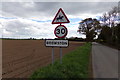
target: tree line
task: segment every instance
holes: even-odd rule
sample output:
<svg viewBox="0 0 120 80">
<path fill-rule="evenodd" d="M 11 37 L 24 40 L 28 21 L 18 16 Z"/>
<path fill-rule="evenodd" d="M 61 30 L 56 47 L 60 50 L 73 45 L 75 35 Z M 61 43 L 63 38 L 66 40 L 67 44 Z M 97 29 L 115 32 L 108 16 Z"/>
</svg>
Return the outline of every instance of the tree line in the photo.
<svg viewBox="0 0 120 80">
<path fill-rule="evenodd" d="M 79 23 L 78 32 L 86 35 L 86 39 L 89 43 L 89 41 L 94 41 L 95 37 L 98 36 L 98 38 L 96 39 L 98 42 L 105 43 L 115 46 L 120 47 L 120 2 L 117 3 L 119 4 L 111 9 L 113 10 L 110 10 L 110 11 L 103 14 L 99 19 L 87 18 L 83 20 Z"/>
</svg>

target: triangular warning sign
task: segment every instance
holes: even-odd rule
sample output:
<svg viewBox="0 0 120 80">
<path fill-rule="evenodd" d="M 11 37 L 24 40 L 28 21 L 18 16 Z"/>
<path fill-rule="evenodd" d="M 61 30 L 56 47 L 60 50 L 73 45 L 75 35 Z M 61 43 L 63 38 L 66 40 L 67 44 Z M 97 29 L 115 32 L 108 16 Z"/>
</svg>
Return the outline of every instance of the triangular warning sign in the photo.
<svg viewBox="0 0 120 80">
<path fill-rule="evenodd" d="M 70 23 L 70 22 L 61 8 L 60 8 L 57 13 L 55 17 L 52 22 L 52 24 L 57 24 L 66 23 Z"/>
</svg>

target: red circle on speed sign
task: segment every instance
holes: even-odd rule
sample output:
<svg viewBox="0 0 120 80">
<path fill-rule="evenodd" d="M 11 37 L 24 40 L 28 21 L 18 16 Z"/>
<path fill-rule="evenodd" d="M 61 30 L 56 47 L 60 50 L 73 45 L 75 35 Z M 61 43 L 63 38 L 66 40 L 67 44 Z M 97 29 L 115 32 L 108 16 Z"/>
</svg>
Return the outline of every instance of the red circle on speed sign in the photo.
<svg viewBox="0 0 120 80">
<path fill-rule="evenodd" d="M 55 36 L 59 38 L 63 38 L 66 37 L 66 36 L 68 32 L 67 28 L 63 25 L 59 25 L 55 28 L 54 32 Z"/>
</svg>

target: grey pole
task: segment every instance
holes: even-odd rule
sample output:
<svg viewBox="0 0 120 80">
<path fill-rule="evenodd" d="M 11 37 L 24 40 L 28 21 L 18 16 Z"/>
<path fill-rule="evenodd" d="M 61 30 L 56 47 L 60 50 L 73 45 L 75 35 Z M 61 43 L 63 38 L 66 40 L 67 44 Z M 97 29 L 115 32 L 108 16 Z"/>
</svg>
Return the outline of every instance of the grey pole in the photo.
<svg viewBox="0 0 120 80">
<path fill-rule="evenodd" d="M 60 62 L 62 65 L 62 48 L 60 46 Z"/>
<path fill-rule="evenodd" d="M 52 46 L 52 64 L 54 64 L 54 48 Z"/>
</svg>

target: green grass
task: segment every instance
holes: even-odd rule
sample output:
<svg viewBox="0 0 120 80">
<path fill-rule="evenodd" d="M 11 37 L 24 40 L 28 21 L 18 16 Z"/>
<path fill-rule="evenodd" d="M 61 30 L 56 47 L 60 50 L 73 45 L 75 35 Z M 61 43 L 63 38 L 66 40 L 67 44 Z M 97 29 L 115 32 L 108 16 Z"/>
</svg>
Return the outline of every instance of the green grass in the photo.
<svg viewBox="0 0 120 80">
<path fill-rule="evenodd" d="M 56 60 L 54 64 L 53 65 L 51 64 L 47 65 L 49 66 L 43 67 L 41 68 L 36 71 L 32 74 L 30 78 L 32 79 L 30 80 L 35 80 L 35 78 L 88 78 L 88 73 L 89 61 L 89 57 L 91 49 L 91 43 L 86 43 L 85 45 L 80 47 L 69 53 L 64 56 L 63 55 L 62 63 L 61 65 L 59 60 Z"/>
</svg>

